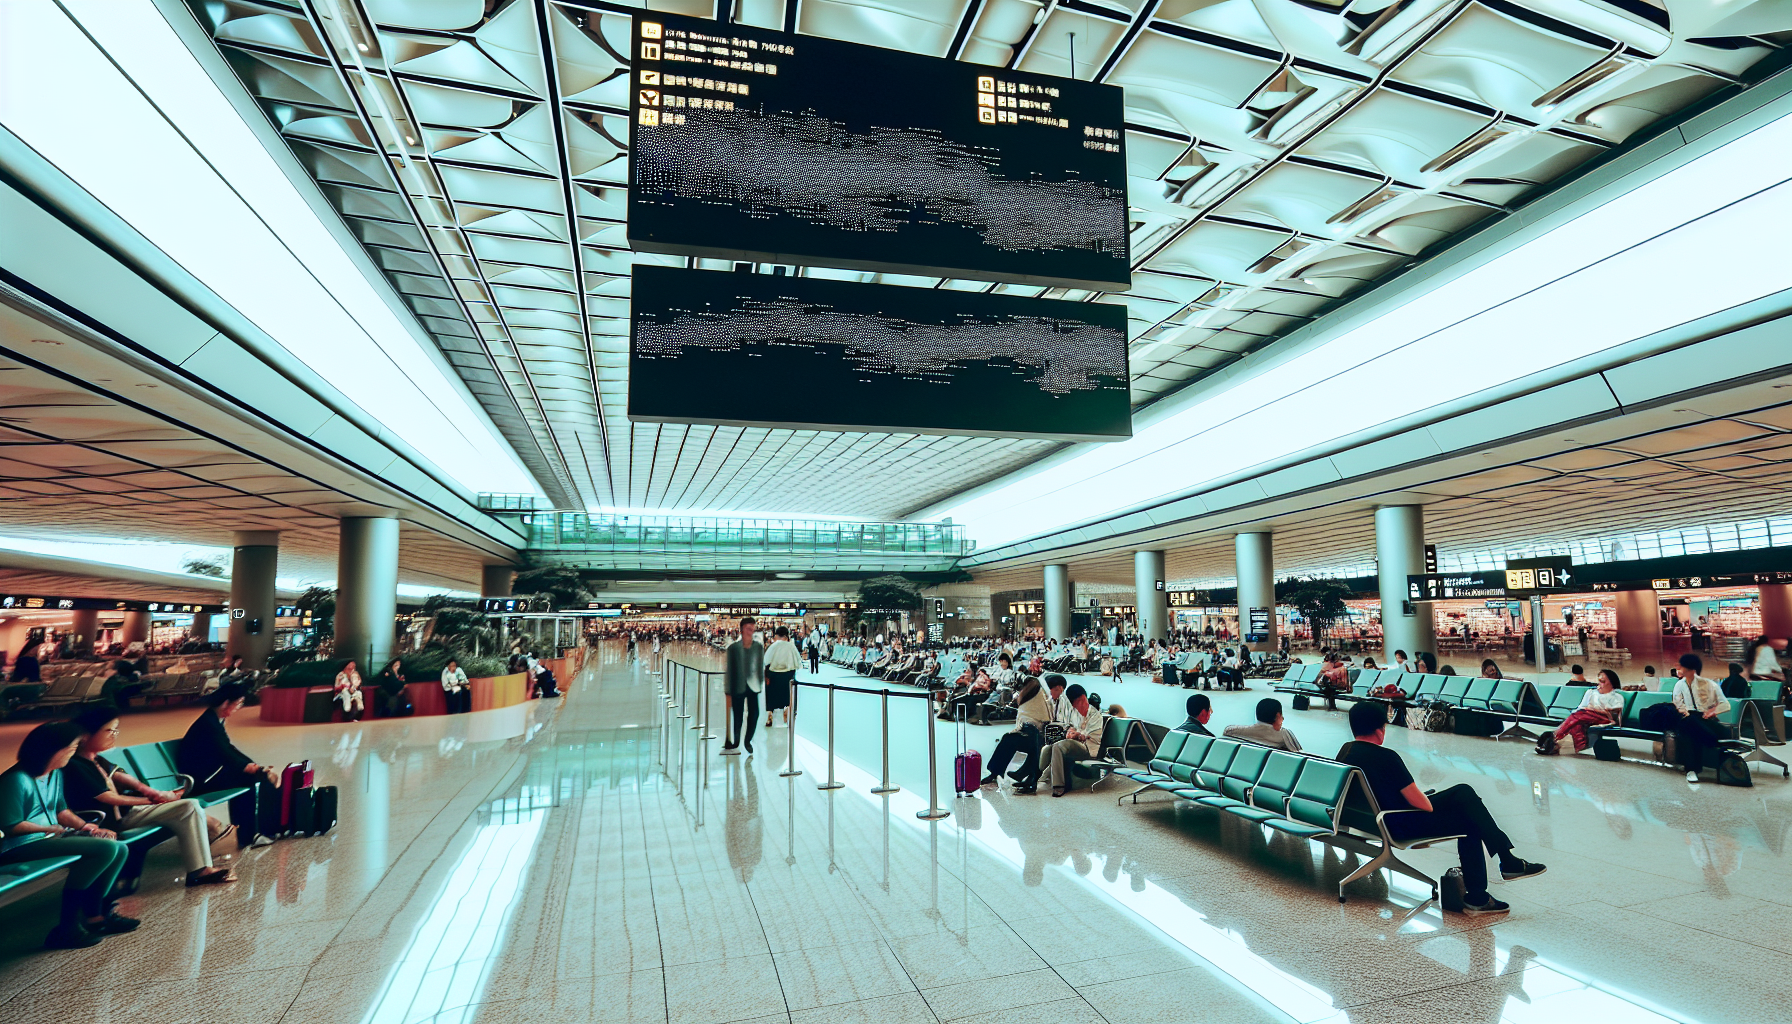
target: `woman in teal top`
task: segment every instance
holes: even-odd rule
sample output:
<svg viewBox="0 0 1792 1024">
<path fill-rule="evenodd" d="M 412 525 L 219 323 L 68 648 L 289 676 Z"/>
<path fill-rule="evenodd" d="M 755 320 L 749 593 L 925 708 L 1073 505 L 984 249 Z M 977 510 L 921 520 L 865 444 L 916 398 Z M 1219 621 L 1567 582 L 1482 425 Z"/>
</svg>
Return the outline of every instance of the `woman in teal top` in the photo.
<svg viewBox="0 0 1792 1024">
<path fill-rule="evenodd" d="M 79 727 L 69 722 L 51 722 L 38 726 L 22 739 L 15 764 L 0 776 L 0 865 L 76 855 L 80 861 L 69 867 L 63 893 L 60 923 L 50 932 L 45 945 L 51 948 L 77 948 L 95 945 L 106 935 L 134 930 L 139 921 L 115 913 L 107 897 L 127 857 L 127 848 L 113 833 L 86 822 L 68 809 L 63 797 L 61 770 L 75 753 L 83 734 Z"/>
</svg>

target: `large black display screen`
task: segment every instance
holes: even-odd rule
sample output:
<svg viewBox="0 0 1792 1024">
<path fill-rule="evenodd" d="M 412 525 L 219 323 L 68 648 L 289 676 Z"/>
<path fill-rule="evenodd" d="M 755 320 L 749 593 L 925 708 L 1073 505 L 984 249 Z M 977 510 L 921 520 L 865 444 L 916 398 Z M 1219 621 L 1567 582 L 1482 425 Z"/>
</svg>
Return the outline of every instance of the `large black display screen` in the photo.
<svg viewBox="0 0 1792 1024">
<path fill-rule="evenodd" d="M 628 238 L 641 251 L 1119 290 L 1130 287 L 1122 97 L 1118 88 L 807 36 L 655 13 L 635 18 Z"/>
<path fill-rule="evenodd" d="M 638 265 L 634 274 L 628 413 L 631 420 L 807 428 L 1035 437 L 1066 440 L 1111 440 L 1131 436 L 1124 306 L 936 289 L 923 289 L 795 277 Z"/>
</svg>

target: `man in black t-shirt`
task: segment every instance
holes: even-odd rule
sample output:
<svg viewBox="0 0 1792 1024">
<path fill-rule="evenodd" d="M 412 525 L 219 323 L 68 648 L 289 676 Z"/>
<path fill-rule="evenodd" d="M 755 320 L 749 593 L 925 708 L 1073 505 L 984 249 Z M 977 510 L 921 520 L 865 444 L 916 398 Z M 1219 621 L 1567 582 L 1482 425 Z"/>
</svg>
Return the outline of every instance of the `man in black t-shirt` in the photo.
<svg viewBox="0 0 1792 1024">
<path fill-rule="evenodd" d="M 1389 833 L 1398 839 L 1457 834 L 1465 893 L 1466 914 L 1495 914 L 1508 912 L 1509 905 L 1492 897 L 1487 888 L 1487 853 L 1499 859 L 1502 877 L 1509 881 L 1544 873 L 1545 865 L 1523 860 L 1513 853 L 1513 844 L 1495 822 L 1472 786 L 1461 784 L 1433 793 L 1422 792 L 1399 754 L 1385 747 L 1386 706 L 1377 701 L 1359 701 L 1350 708 L 1349 719 L 1355 739 L 1341 747 L 1337 760 L 1361 769 L 1381 811 L 1416 811 L 1391 815 L 1386 820 Z"/>
</svg>

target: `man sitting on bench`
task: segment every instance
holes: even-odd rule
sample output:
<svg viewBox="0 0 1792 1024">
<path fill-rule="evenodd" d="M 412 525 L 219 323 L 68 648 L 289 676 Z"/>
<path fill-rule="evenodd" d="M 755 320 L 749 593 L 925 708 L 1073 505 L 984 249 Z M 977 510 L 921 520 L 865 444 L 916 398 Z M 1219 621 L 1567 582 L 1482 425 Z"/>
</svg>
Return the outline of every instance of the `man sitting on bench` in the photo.
<svg viewBox="0 0 1792 1024">
<path fill-rule="evenodd" d="M 1365 700 L 1352 704 L 1348 716 L 1355 739 L 1344 744 L 1335 760 L 1361 769 L 1382 812 L 1415 810 L 1422 813 L 1391 813 L 1386 820 L 1389 834 L 1398 839 L 1459 834 L 1458 847 L 1464 883 L 1464 912 L 1471 915 L 1508 913 L 1509 905 L 1491 896 L 1487 887 L 1488 877 L 1485 851 L 1499 859 L 1502 877 L 1509 881 L 1544 873 L 1546 866 L 1521 859 L 1513 853 L 1513 844 L 1489 814 L 1477 792 L 1465 783 L 1432 793 L 1422 792 L 1400 756 L 1385 746 L 1386 706 L 1379 701 Z"/>
</svg>

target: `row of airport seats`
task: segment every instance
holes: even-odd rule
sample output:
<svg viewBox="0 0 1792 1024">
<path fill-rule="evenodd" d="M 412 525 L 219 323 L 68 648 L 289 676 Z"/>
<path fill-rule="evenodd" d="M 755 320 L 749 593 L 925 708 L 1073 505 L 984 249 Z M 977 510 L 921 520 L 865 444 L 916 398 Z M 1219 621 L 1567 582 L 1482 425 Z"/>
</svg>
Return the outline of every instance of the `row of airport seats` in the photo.
<svg viewBox="0 0 1792 1024">
<path fill-rule="evenodd" d="M 111 662 L 100 666 L 94 666 L 88 671 L 63 673 L 47 684 L 15 684 L 6 688 L 7 711 L 11 713 L 72 708 L 106 700 L 104 685 L 113 673 Z M 147 703 L 156 700 L 167 702 L 200 696 L 216 688 L 219 670 L 188 671 L 177 664 L 166 671 L 144 676 L 148 687 L 137 694 Z"/>
<path fill-rule="evenodd" d="M 166 790 L 191 788 L 192 780 L 178 773 L 176 766 L 179 741 L 175 740 L 114 749 L 106 755 L 115 765 L 153 787 Z M 0 908 L 53 886 L 60 886 L 66 874 L 65 870 L 79 858 L 55 855 L 56 844 L 52 841 L 39 841 L 45 857 L 0 867 Z M 149 850 L 174 836 L 170 830 L 153 827 L 130 830 L 118 836 L 129 849 L 129 857 L 120 877 L 126 892 L 134 889 Z M 205 807 L 211 807 L 246 795 L 251 791 L 246 787 L 220 790 L 191 797 Z"/>
<path fill-rule="evenodd" d="M 1364 862 L 1338 883 L 1338 902 L 1345 902 L 1345 886 L 1384 867 L 1426 883 L 1436 898 L 1438 882 L 1396 857 L 1395 851 L 1454 841 L 1459 835 L 1438 835 L 1396 840 L 1385 826 L 1389 815 L 1418 812 L 1407 810 L 1381 811 L 1361 769 L 1307 753 L 1276 750 L 1248 742 L 1169 731 L 1145 768 L 1117 768 L 1112 771 L 1139 784 L 1139 788 L 1118 798 L 1122 801 L 1153 789 L 1297 838 L 1321 842 L 1363 856 Z"/>
<path fill-rule="evenodd" d="M 1375 699 L 1371 692 L 1392 683 L 1405 692 L 1406 705 L 1437 702 L 1451 709 L 1488 713 L 1510 724 L 1494 738 L 1537 738 L 1522 727 L 1527 724 L 1556 728 L 1579 706 L 1588 688 L 1585 684 L 1566 685 L 1519 678 L 1490 679 L 1389 670 L 1356 670 L 1349 692 L 1336 695 L 1342 700 Z M 1778 682 L 1755 682 L 1748 698 L 1730 701 L 1730 710 L 1717 718 L 1730 732 L 1725 744 L 1737 749 L 1745 760 L 1780 766 L 1785 777 L 1792 777 L 1792 767 L 1761 748 L 1784 740 L 1765 724 L 1780 706 Z M 1672 680 L 1665 680 L 1657 692 L 1624 690 L 1625 707 L 1620 725 L 1589 730 L 1589 737 L 1630 738 L 1662 743 L 1668 734 L 1642 725 L 1641 713 L 1651 705 L 1671 701 Z M 1324 695 L 1318 683 L 1321 664 L 1291 665 L 1276 690 L 1316 698 Z"/>
</svg>

